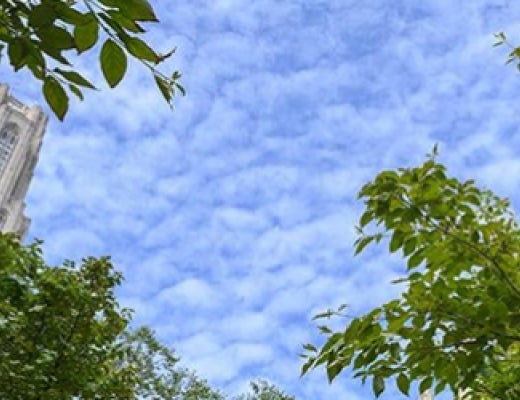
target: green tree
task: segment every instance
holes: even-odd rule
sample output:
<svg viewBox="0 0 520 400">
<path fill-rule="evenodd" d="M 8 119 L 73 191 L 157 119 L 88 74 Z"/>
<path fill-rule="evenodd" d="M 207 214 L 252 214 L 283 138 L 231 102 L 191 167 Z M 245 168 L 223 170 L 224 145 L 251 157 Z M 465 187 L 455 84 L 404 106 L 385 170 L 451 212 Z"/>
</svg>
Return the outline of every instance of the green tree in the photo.
<svg viewBox="0 0 520 400">
<path fill-rule="evenodd" d="M 117 365 L 131 366 L 135 372 L 135 378 L 138 383 L 135 393 L 135 398 L 174 400 L 224 400 L 224 396 L 219 392 L 211 388 L 207 382 L 198 378 L 194 372 L 177 366 L 179 360 L 170 349 L 158 342 L 151 330 L 145 326 L 133 331 L 123 333 L 123 341 L 125 349 L 123 358 Z"/>
<path fill-rule="evenodd" d="M 0 62 L 6 55 L 15 72 L 26 67 L 37 80 L 41 81 L 44 97 L 57 117 L 62 120 L 67 112 L 69 101 L 68 91 L 83 100 L 83 89 L 95 89 L 94 85 L 85 78 L 82 73 L 74 68 L 70 60 L 71 55 L 80 55 L 102 43 L 98 48 L 100 68 L 106 81 L 111 88 L 115 87 L 123 78 L 126 72 L 128 56 L 141 62 L 151 73 L 160 91 L 169 104 L 176 90 L 184 94 L 184 90 L 178 82 L 180 75 L 177 71 L 167 76 L 156 67 L 173 54 L 174 49 L 162 55 L 141 38 L 145 31 L 141 23 L 159 22 L 148 0 L 28 0 L 0 0 Z"/>
<path fill-rule="evenodd" d="M 251 392 L 240 396 L 235 400 L 295 400 L 294 396 L 289 396 L 280 389 L 267 381 L 263 380 L 259 380 L 250 382 Z"/>
<path fill-rule="evenodd" d="M 121 282 L 122 276 L 114 270 L 108 258 L 86 258 L 79 267 L 70 261 L 59 267 L 51 267 L 45 264 L 39 243 L 23 247 L 13 235 L 0 234 L 0 398 L 7 400 L 135 399 L 140 398 L 192 400 L 198 399 L 221 400 L 221 395 L 193 373 L 177 366 L 178 360 L 170 350 L 159 343 L 149 329 L 141 328 L 134 331 L 129 330 L 130 311 L 119 306 L 114 295 L 115 287 Z"/>
<path fill-rule="evenodd" d="M 418 383 L 421 392 L 431 388 L 438 393 L 448 388 L 455 394 L 461 388 L 466 389 L 465 399 L 489 399 L 512 400 L 520 398 L 518 379 L 520 375 L 520 230 L 506 199 L 501 199 L 489 191 L 479 189 L 472 181 L 463 182 L 446 176 L 445 167 L 435 160 L 436 150 L 421 167 L 381 172 L 374 180 L 363 187 L 359 195 L 364 201 L 365 209 L 360 219 L 355 254 L 360 253 L 372 242 L 387 241 L 390 253 L 400 251 L 405 261 L 406 275 L 393 283 L 403 284 L 402 295 L 358 317 L 349 319 L 345 329 L 336 332 L 324 325 L 320 329 L 327 337 L 320 349 L 311 344 L 306 345 L 305 362 L 302 372 L 324 364 L 330 381 L 349 366 L 354 372 L 354 376 L 364 382 L 370 380 L 376 397 L 383 392 L 388 381 L 394 381 L 401 392 L 408 395 L 412 381 Z M 326 313 L 320 317 L 344 313 L 341 309 L 336 313 Z"/>
</svg>

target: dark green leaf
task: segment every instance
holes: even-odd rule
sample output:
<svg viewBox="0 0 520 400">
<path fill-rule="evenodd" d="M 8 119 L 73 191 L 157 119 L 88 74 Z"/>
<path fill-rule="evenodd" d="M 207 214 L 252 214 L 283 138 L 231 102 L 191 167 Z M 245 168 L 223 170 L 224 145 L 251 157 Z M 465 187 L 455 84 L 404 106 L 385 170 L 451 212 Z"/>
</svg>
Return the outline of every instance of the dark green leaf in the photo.
<svg viewBox="0 0 520 400">
<path fill-rule="evenodd" d="M 362 228 L 368 224 L 372 219 L 373 218 L 373 214 L 371 210 L 368 210 L 364 212 L 361 217 L 360 220 L 359 224 L 361 228 Z"/>
<path fill-rule="evenodd" d="M 410 382 L 408 378 L 405 374 L 401 373 L 397 378 L 397 384 L 398 388 L 401 392 L 402 393 L 408 397 L 409 393 Z"/>
<path fill-rule="evenodd" d="M 126 30 L 130 32 L 137 33 L 142 33 L 146 31 L 137 23 L 121 14 L 118 11 L 110 10 L 106 14 L 112 18 L 115 23 L 116 23 Z"/>
<path fill-rule="evenodd" d="M 433 382 L 433 378 L 431 377 L 427 377 L 421 381 L 419 385 L 419 389 L 420 393 L 424 393 L 427 390 L 431 388 Z"/>
<path fill-rule="evenodd" d="M 43 87 L 43 93 L 46 100 L 52 110 L 59 119 L 62 121 L 68 109 L 68 97 L 65 91 L 60 84 L 55 78 L 49 76 L 44 80 Z"/>
<path fill-rule="evenodd" d="M 70 82 L 78 85 L 92 89 L 96 88 L 86 79 L 81 75 L 78 73 L 74 71 L 67 71 L 56 68 L 55 71 L 56 72 L 65 78 Z"/>
<path fill-rule="evenodd" d="M 75 95 L 81 100 L 85 99 L 84 98 L 82 93 L 80 89 L 76 86 L 72 84 L 69 84 L 69 88 L 71 92 Z"/>
<path fill-rule="evenodd" d="M 90 48 L 96 44 L 98 40 L 98 34 L 99 28 L 97 20 L 93 20 L 87 24 L 81 25 L 77 25 L 74 29 L 73 35 L 75 44 L 77 49 L 80 53 Z"/>
<path fill-rule="evenodd" d="M 123 50 L 111 39 L 107 39 L 102 47 L 100 55 L 100 62 L 102 71 L 105 79 L 111 88 L 115 87 L 122 79 L 126 73 L 127 65 L 127 59 Z"/>
<path fill-rule="evenodd" d="M 122 14 L 128 18 L 134 21 L 157 21 L 157 18 L 150 3 L 146 0 L 127 0 L 124 2 L 119 2 L 118 6 Z"/>
<path fill-rule="evenodd" d="M 16 70 L 20 68 L 24 65 L 25 57 L 28 53 L 28 48 L 26 42 L 21 38 L 14 38 L 8 45 L 8 54 L 11 64 Z"/>
<path fill-rule="evenodd" d="M 158 56 L 145 42 L 140 39 L 136 37 L 130 37 L 124 42 L 129 52 L 134 56 L 140 59 L 156 63 L 158 62 Z"/>
<path fill-rule="evenodd" d="M 37 30 L 36 33 L 37 36 L 50 47 L 52 47 L 58 50 L 62 50 L 69 49 L 75 47 L 74 40 L 71 34 L 65 29 L 60 27 L 54 26 L 47 27 L 43 27 Z"/>
<path fill-rule="evenodd" d="M 52 25 L 56 17 L 56 14 L 53 7 L 48 3 L 43 2 L 31 9 L 28 20 L 29 25 L 35 28 L 39 28 L 45 26 Z"/>
<path fill-rule="evenodd" d="M 84 25 L 90 23 L 95 20 L 95 16 L 91 12 L 87 12 L 83 13 L 73 8 L 62 3 L 55 3 L 54 6 L 59 14 L 59 18 L 69 24 L 77 26 L 80 25 Z"/>
<path fill-rule="evenodd" d="M 403 238 L 404 236 L 402 232 L 396 230 L 393 234 L 390 242 L 389 247 L 390 252 L 394 252 L 396 251 L 402 246 L 403 242 Z"/>
<path fill-rule="evenodd" d="M 417 251 L 409 258 L 407 265 L 407 266 L 409 270 L 419 266 L 424 259 L 423 251 L 421 249 Z"/>
<path fill-rule="evenodd" d="M 404 256 L 408 256 L 409 255 L 416 250 L 417 238 L 414 236 L 413 236 L 404 242 L 403 252 Z"/>
<path fill-rule="evenodd" d="M 385 388 L 385 383 L 384 378 L 378 375 L 375 375 L 373 379 L 372 384 L 372 388 L 376 398 L 378 397 L 384 392 Z"/>
</svg>

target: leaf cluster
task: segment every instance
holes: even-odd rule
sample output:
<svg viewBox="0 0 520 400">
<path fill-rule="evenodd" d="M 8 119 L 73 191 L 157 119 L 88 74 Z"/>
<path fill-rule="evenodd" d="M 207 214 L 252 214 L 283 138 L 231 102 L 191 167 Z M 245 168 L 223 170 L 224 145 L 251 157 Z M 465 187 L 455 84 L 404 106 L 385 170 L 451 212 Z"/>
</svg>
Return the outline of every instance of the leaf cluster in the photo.
<svg viewBox="0 0 520 400">
<path fill-rule="evenodd" d="M 171 104 L 175 91 L 178 90 L 184 94 L 184 89 L 179 83 L 180 73 L 176 71 L 168 77 L 158 70 L 157 66 L 173 54 L 174 50 L 161 55 L 140 37 L 146 31 L 141 24 L 158 21 L 153 9 L 148 0 L 83 0 L 79 1 L 63 0 L 0 0 L 0 60 L 6 55 L 15 72 L 26 67 L 37 80 L 41 81 L 44 97 L 53 111 L 61 121 L 68 111 L 69 92 L 83 100 L 83 89 L 95 89 L 94 85 L 74 68 L 70 60 L 70 54 L 80 55 L 102 42 L 99 52 L 99 64 L 105 80 L 111 88 L 119 84 L 127 70 L 127 58 L 131 57 L 142 63 L 151 73 L 155 82 L 166 101 Z"/>
<path fill-rule="evenodd" d="M 263 380 L 259 380 L 250 382 L 251 392 L 240 396 L 234 400 L 295 400 L 295 398 L 285 393 L 280 389 L 267 381 Z"/>
<path fill-rule="evenodd" d="M 514 46 L 507 38 L 503 32 L 499 32 L 494 35 L 496 40 L 494 44 L 495 47 L 500 46 L 507 46 L 510 50 L 507 57 L 506 64 L 510 64 L 511 63 L 516 62 L 516 67 L 520 72 L 520 46 Z"/>
<path fill-rule="evenodd" d="M 58 267 L 47 266 L 43 259 L 40 242 L 23 247 L 14 235 L 0 233 L 0 398 L 4 400 L 98 400 L 111 399 L 198 400 L 225 400 L 225 396 L 193 372 L 178 365 L 179 359 L 172 350 L 160 343 L 149 328 L 128 329 L 132 311 L 120 307 L 115 297 L 115 289 L 121 283 L 122 275 L 114 270 L 109 258 L 86 258 L 79 266 L 69 261 Z M 295 400 L 267 381 L 251 382 L 253 393 L 244 395 L 238 399 L 259 400 Z"/>
<path fill-rule="evenodd" d="M 381 172 L 374 180 L 363 187 L 359 195 L 366 207 L 360 219 L 356 252 L 361 252 L 371 242 L 387 242 L 389 252 L 401 252 L 407 274 L 395 282 L 404 284 L 404 290 L 401 296 L 359 317 L 353 318 L 341 332 L 320 328 L 326 336 L 326 343 L 319 349 L 312 345 L 306 345 L 304 372 L 323 364 L 331 381 L 348 366 L 363 383 L 370 378 L 376 397 L 383 392 L 389 379 L 394 380 L 401 393 L 408 395 L 412 382 L 418 382 L 421 393 L 431 388 L 436 394 L 448 387 L 454 394 L 465 388 L 465 399 L 517 399 L 519 393 L 504 389 L 520 375 L 520 358 L 516 356 L 520 340 L 520 313 L 518 309 L 520 298 L 520 231 L 507 201 L 476 187 L 473 181 L 462 182 L 446 176 L 445 166 L 435 161 L 435 153 L 420 167 Z M 503 379 L 507 384 L 499 385 Z"/>
<path fill-rule="evenodd" d="M 193 400 L 198 399 L 223 400 L 223 396 L 190 371 L 176 366 L 179 360 L 172 351 L 158 342 L 152 331 L 144 327 L 133 331 L 128 329 L 131 311 L 118 306 L 114 291 L 123 278 L 113 267 L 108 258 L 85 258 L 80 266 L 69 261 L 58 267 L 49 267 L 43 260 L 40 243 L 23 247 L 13 235 L 0 234 L 0 398 L 7 400 L 132 399 L 136 398 Z"/>
<path fill-rule="evenodd" d="M 130 370 L 116 367 L 113 362 L 122 355 L 117 339 L 126 328 L 130 317 L 130 311 L 119 307 L 114 295 L 114 288 L 121 280 L 121 275 L 114 271 L 107 258 L 98 259 L 88 258 L 78 267 L 69 261 L 60 267 L 48 267 L 43 261 L 39 245 L 21 246 L 14 237 L 1 234 L 0 242 L 0 399 L 27 399 L 114 398 L 131 398 L 134 384 Z"/>
<path fill-rule="evenodd" d="M 126 368 L 131 368 L 134 372 L 134 378 L 138 383 L 135 392 L 135 398 L 174 400 L 196 400 L 200 399 L 211 400 L 224 400 L 223 394 L 211 388 L 207 382 L 198 378 L 195 373 L 184 368 L 180 368 L 177 364 L 179 360 L 169 348 L 161 344 L 155 337 L 154 333 L 148 327 L 142 327 L 134 331 L 126 331 L 121 338 L 121 343 L 124 349 L 124 356 L 117 364 Z"/>
</svg>

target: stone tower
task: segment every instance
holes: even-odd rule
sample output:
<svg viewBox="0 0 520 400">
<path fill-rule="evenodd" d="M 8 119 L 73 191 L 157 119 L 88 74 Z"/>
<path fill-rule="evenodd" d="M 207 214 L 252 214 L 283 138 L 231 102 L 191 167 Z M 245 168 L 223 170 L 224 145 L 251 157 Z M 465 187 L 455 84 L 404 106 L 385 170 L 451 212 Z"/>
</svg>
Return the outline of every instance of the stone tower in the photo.
<svg viewBox="0 0 520 400">
<path fill-rule="evenodd" d="M 434 400 L 434 397 L 432 391 L 429 389 L 427 390 L 421 394 L 420 395 L 420 400 Z"/>
<path fill-rule="evenodd" d="M 7 85 L 0 83 L 0 232 L 15 232 L 23 239 L 27 232 L 31 221 L 24 215 L 25 197 L 34 171 L 48 118 L 38 106 L 27 107 L 9 94 Z"/>
</svg>

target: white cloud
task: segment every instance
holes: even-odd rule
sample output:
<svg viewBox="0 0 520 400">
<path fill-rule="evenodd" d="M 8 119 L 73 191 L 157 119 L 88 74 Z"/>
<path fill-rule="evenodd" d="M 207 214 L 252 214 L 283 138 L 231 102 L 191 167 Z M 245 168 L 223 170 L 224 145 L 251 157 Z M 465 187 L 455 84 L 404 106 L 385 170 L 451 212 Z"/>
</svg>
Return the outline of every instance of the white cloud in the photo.
<svg viewBox="0 0 520 400">
<path fill-rule="evenodd" d="M 132 64 L 127 79 L 116 90 L 88 93 L 84 103 L 74 103 L 66 123 L 51 121 L 28 200 L 27 213 L 34 219 L 30 234 L 45 239 L 47 255 L 50 261 L 93 254 L 110 254 L 127 279 L 120 291 L 122 302 L 136 309 L 136 322 L 151 324 L 161 338 L 177 349 L 185 364 L 195 368 L 216 386 L 235 392 L 250 378 L 266 376 L 302 399 L 370 398 L 370 390 L 346 376 L 329 387 L 321 370 L 299 380 L 299 343 L 318 340 L 311 318 L 313 313 L 348 302 L 351 312 L 359 312 L 388 299 L 399 291 L 387 283 L 399 273 L 399 256 L 390 257 L 382 250 L 352 259 L 353 228 L 363 204 L 354 201 L 360 186 L 382 169 L 418 164 L 438 141 L 442 158 L 455 176 L 473 178 L 517 203 L 520 138 L 516 130 L 520 122 L 515 107 L 520 79 L 514 69 L 504 67 L 505 50 L 491 48 L 493 32 L 504 29 L 514 39 L 520 37 L 517 25 L 518 5 L 494 0 L 398 2 L 292 1 L 197 0 L 155 3 L 162 24 L 150 28 L 149 38 L 163 50 L 178 44 L 178 51 L 167 67 L 183 70 L 188 96 L 176 100 L 176 109 L 170 113 L 146 72 Z M 43 100 L 37 85 L 27 85 L 28 75 L 7 75 L 7 65 L 2 64 L 0 71 L 8 77 L 14 93 L 29 103 Z M 94 55 L 79 64 L 88 68 L 93 81 L 101 82 Z M 400 399 L 394 391 L 382 398 Z"/>
<path fill-rule="evenodd" d="M 166 303 L 170 307 L 174 307 L 178 305 L 182 305 L 182 307 L 204 308 L 218 308 L 221 302 L 220 295 L 217 290 L 207 283 L 199 279 L 190 278 L 182 281 L 171 287 L 163 289 L 158 293 L 157 300 L 162 303 Z"/>
</svg>

